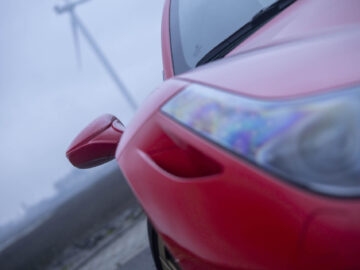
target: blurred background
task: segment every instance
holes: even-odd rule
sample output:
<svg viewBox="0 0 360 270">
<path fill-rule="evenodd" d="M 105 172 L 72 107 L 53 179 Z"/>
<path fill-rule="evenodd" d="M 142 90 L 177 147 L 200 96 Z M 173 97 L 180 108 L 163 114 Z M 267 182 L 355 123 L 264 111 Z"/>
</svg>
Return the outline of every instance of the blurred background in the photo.
<svg viewBox="0 0 360 270">
<path fill-rule="evenodd" d="M 27 0 L 0 1 L 0 206 L 0 269 L 21 267 L 20 261 L 27 259 L 24 244 L 20 242 L 53 216 L 57 218 L 51 222 L 59 227 L 53 230 L 48 227 L 38 233 L 47 238 L 44 248 L 54 251 L 37 259 L 34 249 L 34 237 L 28 256 L 32 261 L 28 269 L 43 269 L 68 243 L 64 239 L 71 238 L 93 219 L 99 220 L 99 212 L 106 219 L 114 220 L 111 212 L 122 213 L 129 191 L 115 163 L 88 170 L 75 170 L 65 158 L 66 149 L 74 137 L 92 120 L 103 113 L 114 114 L 127 126 L 135 112 L 111 76 L 89 41 L 67 11 L 59 15 L 53 8 L 63 6 L 71 1 Z M 163 0 L 90 0 L 78 5 L 74 11 L 93 39 L 93 43 L 108 60 L 122 83 L 139 106 L 162 81 L 161 47 L 160 34 Z M 70 208 L 63 212 L 61 218 L 54 212 L 85 190 L 91 190 L 90 195 L 70 204 Z M 49 240 L 53 234 L 61 234 L 68 226 L 69 230 L 58 248 Z M 115 194 L 113 185 L 122 190 Z M 74 229 L 72 223 L 77 223 L 79 228 Z M 84 220 L 77 220 L 74 216 L 81 216 Z M 83 209 L 83 203 L 87 204 L 87 208 Z"/>
</svg>

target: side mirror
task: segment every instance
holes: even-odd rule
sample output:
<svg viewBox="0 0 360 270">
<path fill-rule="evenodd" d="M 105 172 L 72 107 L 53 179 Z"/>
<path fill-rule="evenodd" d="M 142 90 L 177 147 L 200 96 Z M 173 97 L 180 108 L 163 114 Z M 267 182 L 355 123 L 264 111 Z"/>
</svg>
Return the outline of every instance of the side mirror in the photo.
<svg viewBox="0 0 360 270">
<path fill-rule="evenodd" d="M 106 114 L 96 119 L 92 122 L 75 138 L 66 151 L 66 155 L 69 160 L 75 167 L 82 168 L 89 168 L 97 166 L 109 161 L 115 158 L 115 152 L 118 144 L 124 131 L 124 126 L 114 115 Z"/>
</svg>

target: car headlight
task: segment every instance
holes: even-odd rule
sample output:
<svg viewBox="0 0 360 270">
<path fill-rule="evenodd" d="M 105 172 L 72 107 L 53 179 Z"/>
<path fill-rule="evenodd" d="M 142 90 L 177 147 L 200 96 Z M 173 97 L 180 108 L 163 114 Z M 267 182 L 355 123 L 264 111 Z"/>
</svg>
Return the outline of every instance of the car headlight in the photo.
<svg viewBox="0 0 360 270">
<path fill-rule="evenodd" d="M 318 192 L 338 196 L 360 196 L 360 87 L 294 100 L 268 101 L 258 100 L 245 97 L 204 86 L 193 84 L 179 93 L 163 106 L 161 111 L 191 130 L 237 155 L 289 181 Z"/>
</svg>

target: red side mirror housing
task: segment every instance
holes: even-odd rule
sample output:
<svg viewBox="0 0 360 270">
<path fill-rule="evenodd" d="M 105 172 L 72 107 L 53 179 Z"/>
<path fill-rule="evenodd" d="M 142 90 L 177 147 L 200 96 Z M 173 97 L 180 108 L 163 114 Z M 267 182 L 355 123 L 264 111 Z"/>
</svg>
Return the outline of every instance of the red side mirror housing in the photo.
<svg viewBox="0 0 360 270">
<path fill-rule="evenodd" d="M 92 122 L 84 129 L 81 132 L 73 141 L 66 152 L 66 156 L 73 165 L 78 168 L 89 168 L 97 166 L 109 161 L 115 158 L 115 152 L 118 144 L 124 131 L 124 125 L 114 116 L 109 114 L 105 114 L 96 119 Z"/>
</svg>

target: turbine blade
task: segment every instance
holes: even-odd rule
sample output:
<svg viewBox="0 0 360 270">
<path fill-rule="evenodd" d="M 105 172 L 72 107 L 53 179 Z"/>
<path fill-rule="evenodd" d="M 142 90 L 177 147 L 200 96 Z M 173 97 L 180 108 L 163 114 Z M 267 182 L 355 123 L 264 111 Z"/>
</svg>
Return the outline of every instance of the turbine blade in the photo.
<svg viewBox="0 0 360 270">
<path fill-rule="evenodd" d="M 75 19 L 74 11 L 72 10 L 69 15 L 70 15 L 71 25 L 73 37 L 74 43 L 75 52 L 76 56 L 77 62 L 78 67 L 81 68 L 81 52 L 79 36 L 79 30 L 77 24 L 76 17 Z"/>
</svg>

